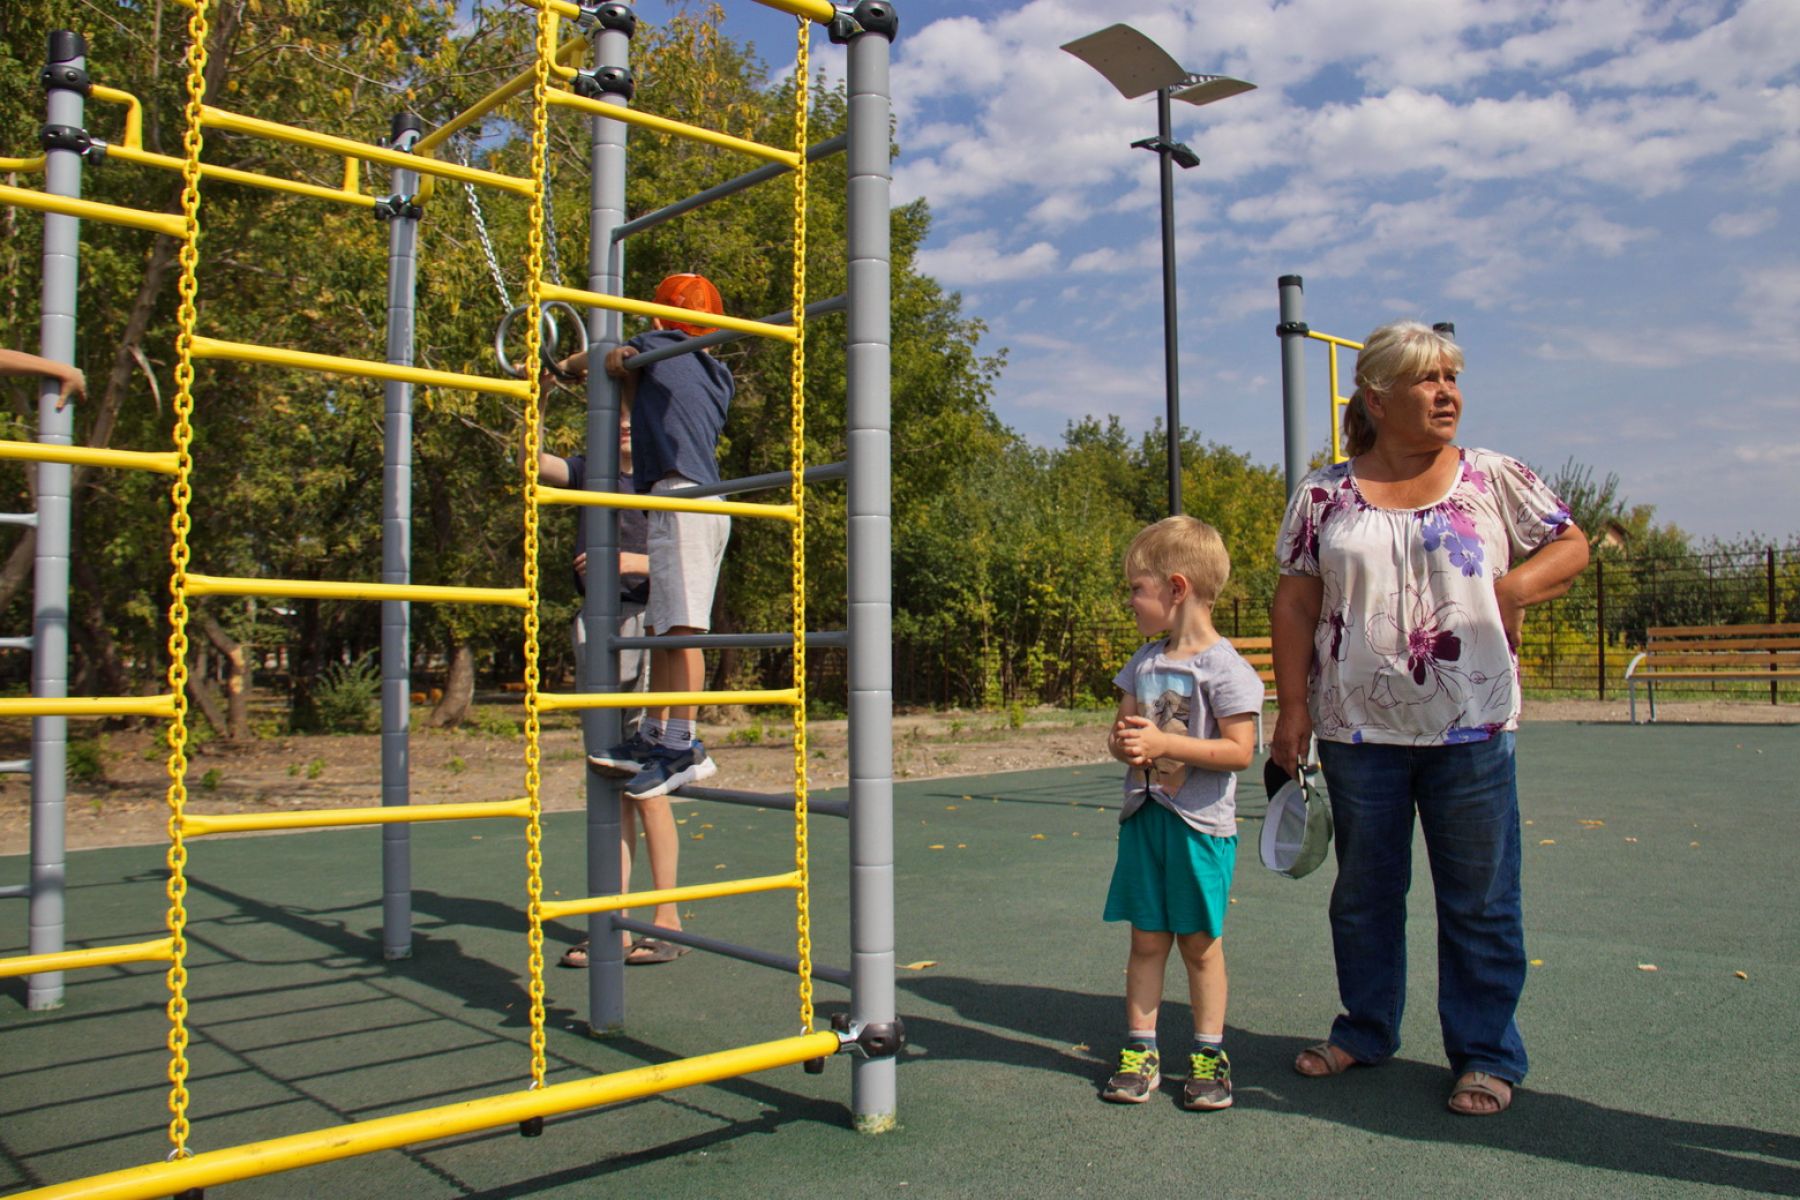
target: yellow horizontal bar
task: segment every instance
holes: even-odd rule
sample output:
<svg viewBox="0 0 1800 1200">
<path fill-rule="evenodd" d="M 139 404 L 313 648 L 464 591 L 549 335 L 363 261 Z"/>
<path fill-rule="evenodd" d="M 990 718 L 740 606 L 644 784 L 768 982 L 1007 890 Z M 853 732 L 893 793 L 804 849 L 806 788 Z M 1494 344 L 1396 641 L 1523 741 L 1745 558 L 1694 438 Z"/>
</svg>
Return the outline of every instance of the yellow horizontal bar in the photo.
<svg viewBox="0 0 1800 1200">
<path fill-rule="evenodd" d="M 545 8 L 561 17 L 578 17 L 582 15 L 581 9 L 567 0 L 518 0 L 523 6 L 540 10 Z"/>
<path fill-rule="evenodd" d="M 279 178 L 236 169 L 204 164 L 200 167 L 202 178 L 242 184 L 269 190 L 340 202 L 354 206 L 372 208 L 378 203 L 375 197 L 361 194 L 351 185 L 343 189 L 336 189 L 306 182 Z M 182 159 L 134 148 L 108 146 L 107 158 L 179 172 L 185 167 Z M 347 172 L 354 177 L 356 159 L 346 159 Z"/>
<path fill-rule="evenodd" d="M 0 958 L 0 978 L 15 977 L 76 969 L 106 966 L 137 962 L 171 961 L 173 957 L 173 938 L 164 938 L 153 941 L 7 958 Z"/>
<path fill-rule="evenodd" d="M 1310 330 L 1307 336 L 1313 339 L 1322 341 L 1337 346 L 1360 351 L 1365 347 L 1362 343 L 1356 342 Z"/>
<path fill-rule="evenodd" d="M 626 708 L 702 705 L 797 705 L 800 701 L 797 689 L 719 691 L 586 693 L 538 693 L 539 711 L 563 711 L 589 709 Z"/>
<path fill-rule="evenodd" d="M 506 379 L 450 372 L 274 347 L 224 341 L 196 335 L 191 345 L 194 358 L 231 360 L 297 368 L 328 373 L 415 383 L 420 385 L 491 393 L 529 400 L 530 386 L 529 381 Z"/>
<path fill-rule="evenodd" d="M 805 17 L 819 23 L 828 24 L 836 15 L 835 7 L 827 0 L 757 0 L 758 3 L 775 10 Z"/>
<path fill-rule="evenodd" d="M 148 452 L 31 442 L 0 441 L 0 460 L 28 461 L 142 470 L 174 475 L 178 467 L 178 456 L 173 452 Z"/>
<path fill-rule="evenodd" d="M 109 146 L 107 152 L 109 156 L 116 150 L 142 150 L 142 102 L 129 92 L 95 83 L 90 89 L 90 98 L 107 102 L 124 104 L 127 108 L 122 146 Z"/>
<path fill-rule="evenodd" d="M 545 901 L 540 904 L 541 917 L 544 921 L 594 913 L 620 911 L 632 908 L 782 890 L 798 890 L 801 880 L 800 873 L 796 871 L 779 875 L 722 881 L 714 883 L 565 901 Z"/>
<path fill-rule="evenodd" d="M 147 1200 L 418 1143 L 514 1125 L 535 1117 L 547 1117 L 624 1102 L 788 1066 L 836 1054 L 842 1045 L 837 1033 L 821 1031 L 700 1056 L 348 1124 L 119 1170 L 15 1195 L 16 1200 Z"/>
<path fill-rule="evenodd" d="M 44 171 L 47 161 L 47 155 L 41 154 L 30 158 L 22 158 L 0 157 L 0 171 L 11 172 L 34 173 Z"/>
<path fill-rule="evenodd" d="M 803 156 L 795 151 L 772 146 L 648 113 L 604 100 L 590 99 L 561 89 L 551 89 L 547 95 L 547 102 L 554 107 L 563 107 L 677 136 L 787 165 L 795 170 L 800 166 Z"/>
<path fill-rule="evenodd" d="M 529 197 L 534 191 L 531 180 L 422 157 L 418 155 L 237 114 L 209 106 L 202 106 L 202 124 L 214 128 L 305 146 L 336 155 L 355 158 L 465 182 L 481 184 Z"/>
<path fill-rule="evenodd" d="M 762 504 L 705 497 L 685 498 L 673 493 L 633 495 L 541 486 L 537 489 L 539 503 L 611 508 L 638 511 L 676 511 L 786 520 L 791 523 L 799 520 L 795 505 Z"/>
<path fill-rule="evenodd" d="M 178 238 L 185 235 L 185 221 L 181 215 L 150 212 L 70 197 L 66 197 L 0 184 L 0 203 L 47 212 L 57 213 L 142 229 Z"/>
<path fill-rule="evenodd" d="M 259 814 L 184 814 L 183 831 L 185 836 L 195 837 L 220 833 L 288 829 L 327 828 L 471 819 L 529 818 L 531 809 L 528 797 L 499 802 L 415 805 L 279 812 Z"/>
<path fill-rule="evenodd" d="M 520 608 L 526 607 L 528 594 L 525 588 L 491 588 L 362 582 L 230 577 L 190 574 L 186 577 L 188 594 L 193 595 L 268 596 L 301 599 L 407 601 L 413 602 L 489 604 Z"/>
<path fill-rule="evenodd" d="M 535 67 L 519 73 L 439 128 L 427 134 L 416 144 L 414 152 L 419 155 L 429 155 L 457 133 L 478 121 L 488 113 L 532 87 L 535 82 Z M 562 44 L 553 56 L 560 63 L 588 45 L 585 36 L 578 36 Z"/>
<path fill-rule="evenodd" d="M 554 300 L 721 329 L 726 329 L 792 343 L 799 339 L 799 331 L 794 325 L 777 325 L 751 319 L 708 313 L 626 297 L 608 295 L 564 286 L 545 281 L 540 287 L 544 301 Z"/>
<path fill-rule="evenodd" d="M 166 695 L 115 697 L 70 697 L 54 698 L 22 697 L 0 698 L 0 717 L 34 717 L 47 716 L 86 717 L 131 716 L 172 718 L 175 710 L 174 696 Z"/>
</svg>

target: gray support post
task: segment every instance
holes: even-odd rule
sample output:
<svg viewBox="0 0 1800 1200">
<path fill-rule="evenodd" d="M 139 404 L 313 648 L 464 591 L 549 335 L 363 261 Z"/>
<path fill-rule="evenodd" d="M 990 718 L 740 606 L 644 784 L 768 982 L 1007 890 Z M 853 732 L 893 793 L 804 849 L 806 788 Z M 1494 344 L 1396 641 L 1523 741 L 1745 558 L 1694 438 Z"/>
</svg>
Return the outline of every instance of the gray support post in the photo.
<svg viewBox="0 0 1800 1200">
<path fill-rule="evenodd" d="M 848 13 L 848 211 L 848 480 L 851 949 L 851 1031 L 896 1029 L 892 728 L 890 262 L 890 42 L 897 32 L 898 18 L 887 0 L 864 0 Z M 852 1117 L 857 1132 L 875 1134 L 897 1127 L 897 1058 L 893 1055 L 852 1059 Z"/>
<path fill-rule="evenodd" d="M 587 289 L 601 294 L 624 295 L 624 246 L 613 234 L 626 217 L 627 125 L 615 120 L 593 116 L 591 124 L 590 232 Z M 582 614 L 587 648 L 579 690 L 613 692 L 619 688 L 618 657 L 612 646 L 619 619 L 618 524 L 615 509 L 594 507 L 586 512 L 586 592 Z M 589 369 L 587 376 L 586 488 L 612 492 L 618 488 L 620 388 L 599 365 L 606 354 L 622 343 L 623 314 L 596 308 L 588 311 Z M 586 876 L 588 895 L 615 895 L 625 890 L 621 859 L 621 780 L 587 771 Z M 624 962 L 619 936 L 610 913 L 589 916 L 589 1034 L 607 1037 L 624 1029 Z M 615 1 L 598 7 L 592 59 L 600 87 L 613 103 L 629 103 L 633 90 L 628 59 L 637 16 L 629 5 Z M 621 712 L 611 708 L 585 711 L 582 729 L 588 754 L 596 754 L 622 740 Z"/>
<path fill-rule="evenodd" d="M 32 807 L 28 946 L 31 954 L 55 953 L 65 949 L 66 796 L 67 717 L 38 717 L 33 719 L 31 787 Z M 33 655 L 33 695 L 41 699 L 68 695 L 68 623 L 72 509 L 72 468 L 65 464 L 36 464 L 38 522 L 34 570 Z M 50 35 L 47 65 L 46 192 L 59 196 L 80 197 L 86 93 L 85 40 L 79 33 L 58 30 Z M 40 356 L 62 363 L 75 364 L 80 220 L 61 214 L 45 214 L 42 253 Z M 39 393 L 39 441 L 64 446 L 73 443 L 74 406 L 58 411 L 59 384 L 46 378 Z M 58 1009 L 64 1001 L 62 972 L 34 974 L 28 982 L 28 1010 Z"/>
<path fill-rule="evenodd" d="M 1171 88 L 1164 87 L 1157 90 L 1159 141 L 1158 151 L 1161 209 L 1162 271 L 1167 441 L 1168 502 L 1170 515 L 1181 514 L 1181 433 L 1176 265 L 1173 186 Z"/>
<path fill-rule="evenodd" d="M 403 601 L 383 601 L 381 607 L 381 738 L 383 807 L 410 805 L 410 605 Z M 411 583 L 412 453 L 413 392 L 411 383 L 391 381 L 384 386 L 383 583 Z M 377 209 L 389 222 L 387 362 L 410 366 L 414 362 L 419 207 L 413 202 L 420 178 L 414 171 L 395 169 L 392 194 L 385 209 Z M 383 958 L 390 960 L 407 959 L 412 954 L 410 827 L 403 822 L 382 826 Z M 391 143 L 396 150 L 411 151 L 424 127 L 416 114 L 401 113 L 394 119 Z"/>
<path fill-rule="evenodd" d="M 1287 496 L 1291 497 L 1307 472 L 1309 457 L 1306 447 L 1304 413 L 1305 409 L 1304 352 L 1309 329 L 1304 320 L 1303 279 L 1298 275 L 1283 275 L 1278 280 L 1279 302 L 1279 321 L 1277 332 L 1280 340 L 1284 434 L 1285 475 Z"/>
</svg>

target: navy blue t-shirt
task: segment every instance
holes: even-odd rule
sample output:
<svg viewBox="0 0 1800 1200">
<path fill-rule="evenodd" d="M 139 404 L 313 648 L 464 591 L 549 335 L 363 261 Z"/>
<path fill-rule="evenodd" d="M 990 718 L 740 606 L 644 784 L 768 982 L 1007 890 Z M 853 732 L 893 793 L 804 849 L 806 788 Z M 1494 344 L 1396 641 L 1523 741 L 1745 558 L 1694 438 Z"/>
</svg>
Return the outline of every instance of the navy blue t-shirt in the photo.
<svg viewBox="0 0 1800 1200">
<path fill-rule="evenodd" d="M 701 484 L 720 482 L 716 457 L 718 441 L 736 388 L 729 368 L 702 350 L 666 359 L 639 370 L 632 416 L 632 459 L 640 493 L 649 493 L 656 482 L 672 472 Z M 690 335 L 678 330 L 653 330 L 630 340 L 627 345 L 642 353 L 686 340 Z"/>
<path fill-rule="evenodd" d="M 617 513 L 620 551 L 647 554 L 647 513 L 642 510 L 619 509 Z M 621 573 L 619 581 L 622 601 L 640 604 L 646 603 L 649 589 L 648 575 L 639 573 Z M 585 479 L 585 455 L 575 455 L 564 459 L 569 475 L 569 489 L 583 490 Z M 581 553 L 587 547 L 586 528 L 587 506 L 578 506 L 578 520 L 575 545 L 576 553 Z M 630 493 L 635 490 L 632 472 L 620 472 L 619 489 L 621 493 Z M 585 582 L 578 571 L 574 576 L 578 592 L 585 594 Z"/>
</svg>

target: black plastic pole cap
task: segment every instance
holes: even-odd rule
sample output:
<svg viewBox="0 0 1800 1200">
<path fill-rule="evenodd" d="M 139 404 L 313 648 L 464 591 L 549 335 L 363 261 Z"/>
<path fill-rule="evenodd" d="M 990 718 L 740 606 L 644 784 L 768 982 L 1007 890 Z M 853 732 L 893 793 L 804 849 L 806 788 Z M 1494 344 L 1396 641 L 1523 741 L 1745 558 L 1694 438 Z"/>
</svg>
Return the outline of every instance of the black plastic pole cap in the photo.
<svg viewBox="0 0 1800 1200">
<path fill-rule="evenodd" d="M 425 127 L 423 119 L 416 113 L 409 111 L 402 111 L 393 118 L 391 129 L 391 138 L 394 143 L 398 143 L 405 134 L 412 133 L 423 134 Z"/>
<path fill-rule="evenodd" d="M 67 30 L 56 30 L 49 35 L 49 45 L 48 62 L 52 64 L 68 62 L 85 56 L 87 52 L 87 44 L 83 35 L 79 32 Z"/>
<path fill-rule="evenodd" d="M 897 37 L 899 29 L 899 16 L 890 0 L 860 0 L 853 11 L 853 16 L 865 32 L 880 33 L 891 42 Z"/>
<path fill-rule="evenodd" d="M 1447 338 L 1454 339 L 1456 334 L 1456 325 L 1452 322 L 1438 322 L 1433 324 L 1432 328 L 1434 332 L 1441 334 Z"/>
<path fill-rule="evenodd" d="M 1278 287 L 1295 286 L 1303 289 L 1303 280 L 1301 276 L 1296 274 L 1282 275 L 1278 279 Z"/>
<path fill-rule="evenodd" d="M 609 0 L 599 6 L 595 13 L 599 25 L 603 29 L 622 32 L 629 38 L 634 36 L 637 24 L 637 16 L 635 10 L 629 5 L 618 0 Z"/>
</svg>

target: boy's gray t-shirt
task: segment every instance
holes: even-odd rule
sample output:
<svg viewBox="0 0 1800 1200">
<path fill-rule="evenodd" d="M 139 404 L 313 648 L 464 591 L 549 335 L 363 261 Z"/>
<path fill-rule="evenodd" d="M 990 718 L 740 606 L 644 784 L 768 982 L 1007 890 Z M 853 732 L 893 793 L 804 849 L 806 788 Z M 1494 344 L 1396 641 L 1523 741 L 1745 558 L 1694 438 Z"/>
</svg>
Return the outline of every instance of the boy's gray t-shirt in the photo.
<svg viewBox="0 0 1800 1200">
<path fill-rule="evenodd" d="M 1139 715 L 1150 718 L 1160 730 L 1204 739 L 1219 738 L 1218 717 L 1260 713 L 1266 692 L 1256 672 L 1225 638 L 1199 653 L 1182 659 L 1166 656 L 1166 638 L 1142 646 L 1114 679 L 1117 688 L 1135 698 Z M 1139 810 L 1148 793 L 1200 833 L 1224 838 L 1237 835 L 1235 808 L 1236 773 L 1190 766 L 1165 757 L 1148 768 L 1127 767 L 1121 822 Z"/>
</svg>

